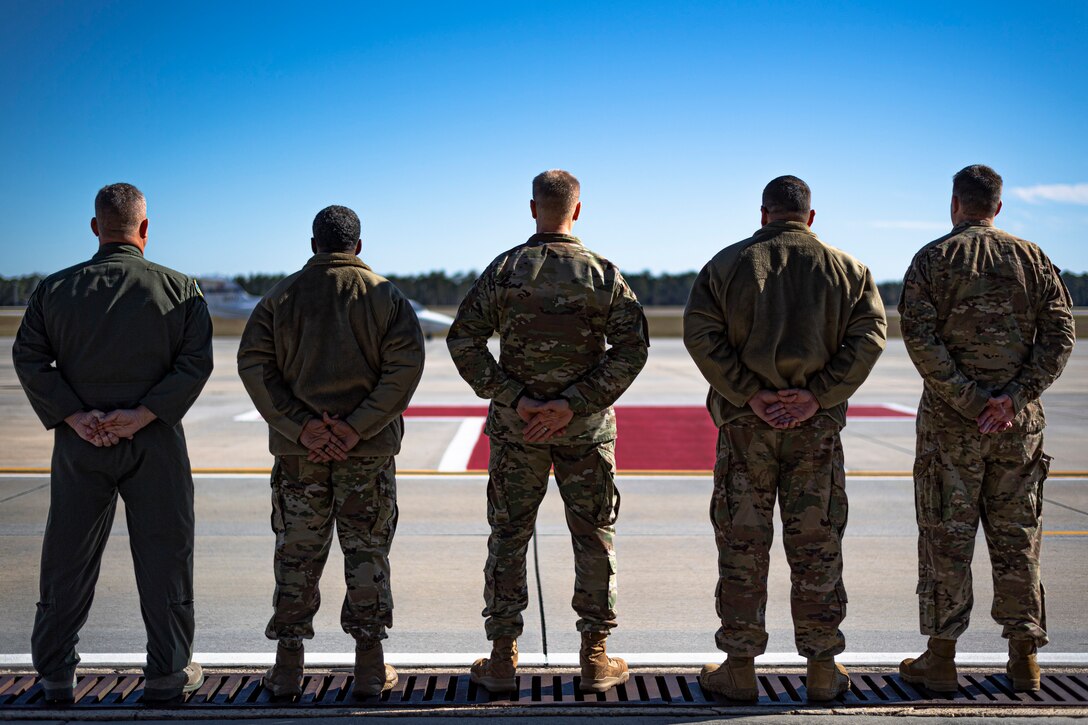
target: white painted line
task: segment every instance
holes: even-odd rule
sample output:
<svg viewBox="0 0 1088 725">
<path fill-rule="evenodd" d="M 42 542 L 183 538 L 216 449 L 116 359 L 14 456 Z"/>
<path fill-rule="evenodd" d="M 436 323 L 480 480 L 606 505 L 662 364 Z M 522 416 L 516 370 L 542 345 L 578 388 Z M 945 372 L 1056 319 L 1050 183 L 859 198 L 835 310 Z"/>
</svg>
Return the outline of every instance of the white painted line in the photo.
<svg viewBox="0 0 1088 725">
<path fill-rule="evenodd" d="M 263 420 L 259 412 L 255 409 L 248 412 L 233 416 L 233 420 L 236 422 L 262 422 Z"/>
<path fill-rule="evenodd" d="M 907 413 L 913 416 L 917 416 L 917 408 L 895 403 L 888 403 L 886 402 L 878 404 L 884 407 L 897 412 Z"/>
<path fill-rule="evenodd" d="M 451 440 L 437 467 L 438 472 L 457 472 L 466 470 L 473 451 L 478 441 L 486 421 L 486 417 L 466 417 Z"/>
<path fill-rule="evenodd" d="M 683 653 L 609 653 L 622 657 L 633 667 L 700 667 L 704 664 L 723 661 L 725 656 L 721 651 Z M 467 668 L 476 658 L 488 655 L 483 651 L 458 653 L 385 653 L 385 662 L 400 667 L 438 667 Z M 226 667 L 234 666 L 255 667 L 269 667 L 275 660 L 274 648 L 264 652 L 220 653 L 195 652 L 193 660 L 205 666 Z M 837 656 L 835 660 L 847 666 L 867 666 L 896 667 L 905 658 L 918 656 L 919 652 L 847 652 Z M 526 667 L 577 667 L 579 663 L 578 652 L 551 653 L 547 657 L 541 652 L 519 652 L 519 665 Z M 142 667 L 145 663 L 145 653 L 81 653 L 82 665 L 91 666 Z M 1050 667 L 1067 666 L 1088 667 L 1088 652 L 1065 653 L 1061 652 L 1048 653 L 1044 650 L 1038 653 L 1038 664 Z M 306 652 L 306 664 L 312 667 L 330 667 L 351 666 L 354 662 L 354 652 Z M 961 653 L 956 654 L 956 664 L 963 666 L 988 666 L 1003 667 L 1008 657 L 1007 652 Z M 806 659 L 794 653 L 767 653 L 756 658 L 756 664 L 764 667 L 805 665 Z M 30 654 L 0 654 L 0 667 L 31 667 L 32 663 Z"/>
</svg>

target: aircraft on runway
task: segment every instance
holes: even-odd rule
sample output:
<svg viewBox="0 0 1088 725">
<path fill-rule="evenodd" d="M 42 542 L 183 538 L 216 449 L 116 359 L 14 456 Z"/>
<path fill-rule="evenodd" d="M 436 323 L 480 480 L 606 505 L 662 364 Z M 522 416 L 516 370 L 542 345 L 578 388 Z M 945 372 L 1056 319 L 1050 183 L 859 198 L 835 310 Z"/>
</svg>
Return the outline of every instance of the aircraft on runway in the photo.
<svg viewBox="0 0 1088 725">
<path fill-rule="evenodd" d="M 213 317 L 236 319 L 247 319 L 261 298 L 246 292 L 235 280 L 219 277 L 204 277 L 199 279 L 199 283 L 210 311 Z M 451 317 L 430 310 L 414 300 L 409 300 L 416 314 L 423 332 L 428 339 L 437 334 L 445 334 L 454 321 Z"/>
</svg>

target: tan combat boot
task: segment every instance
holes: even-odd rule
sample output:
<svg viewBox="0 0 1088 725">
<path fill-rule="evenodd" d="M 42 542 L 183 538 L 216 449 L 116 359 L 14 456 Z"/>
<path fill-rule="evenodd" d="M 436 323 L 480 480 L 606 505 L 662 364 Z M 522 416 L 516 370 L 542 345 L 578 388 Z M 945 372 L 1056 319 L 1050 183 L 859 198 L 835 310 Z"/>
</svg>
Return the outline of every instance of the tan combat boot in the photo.
<svg viewBox="0 0 1088 725">
<path fill-rule="evenodd" d="M 913 684 L 922 684 L 926 689 L 940 693 L 954 693 L 958 691 L 958 676 L 954 660 L 956 647 L 956 640 L 940 639 L 931 637 L 928 642 L 927 651 L 917 658 L 906 658 L 899 666 L 900 676 L 906 681 Z"/>
<path fill-rule="evenodd" d="M 849 688 L 850 683 L 848 671 L 832 657 L 825 659 L 808 659 L 806 682 L 807 697 L 810 702 L 820 702 L 833 700 Z"/>
<path fill-rule="evenodd" d="M 723 665 L 708 664 L 703 667 L 698 679 L 701 687 L 705 690 L 721 694 L 732 700 L 745 701 L 754 701 L 758 699 L 758 690 L 753 657 L 743 657 L 728 655 Z"/>
<path fill-rule="evenodd" d="M 354 673 L 354 682 L 351 695 L 358 698 L 377 696 L 396 685 L 398 681 L 398 675 L 393 667 L 384 663 L 384 655 L 381 642 L 357 640 Z"/>
<path fill-rule="evenodd" d="M 518 652 L 516 639 L 509 637 L 499 637 L 493 641 L 492 650 L 490 658 L 480 658 L 475 661 L 470 670 L 470 679 L 477 684 L 492 692 L 511 692 L 517 690 L 516 675 L 516 669 L 518 662 Z"/>
<path fill-rule="evenodd" d="M 302 641 L 281 639 L 278 644 L 275 664 L 267 671 L 262 680 L 262 684 L 271 694 L 273 698 L 284 698 L 301 696 L 302 690 L 302 682 L 304 667 L 304 650 Z"/>
<path fill-rule="evenodd" d="M 583 632 L 580 651 L 581 678 L 580 687 L 581 692 L 605 692 L 616 685 L 624 683 L 629 679 L 627 663 L 621 658 L 611 658 L 607 656 L 605 641 L 607 637 L 607 632 Z"/>
<path fill-rule="evenodd" d="M 1039 690 L 1041 685 L 1040 681 L 1041 675 L 1036 656 L 1037 647 L 1033 640 L 1023 640 L 1009 639 L 1009 658 L 1006 668 L 1007 675 L 1012 682 L 1014 691 L 1022 692 L 1035 691 Z"/>
</svg>

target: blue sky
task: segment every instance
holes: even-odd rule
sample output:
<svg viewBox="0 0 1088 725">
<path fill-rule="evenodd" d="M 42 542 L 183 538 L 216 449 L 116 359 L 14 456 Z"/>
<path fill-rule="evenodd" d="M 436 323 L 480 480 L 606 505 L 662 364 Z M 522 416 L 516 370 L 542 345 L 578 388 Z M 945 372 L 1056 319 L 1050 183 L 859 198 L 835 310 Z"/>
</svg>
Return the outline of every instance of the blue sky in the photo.
<svg viewBox="0 0 1088 725">
<path fill-rule="evenodd" d="M 718 250 L 756 230 L 761 187 L 778 174 L 795 173 L 813 186 L 816 230 L 826 242 L 857 255 L 880 280 L 900 278 L 915 250 L 947 230 L 951 174 L 969 163 L 990 163 L 1006 178 L 1005 206 L 998 225 L 1041 244 L 1060 268 L 1088 272 L 1088 162 L 1086 48 L 1088 4 L 1079 1 L 1043 3 L 596 3 L 175 3 L 83 2 L 4 3 L 5 37 L 0 47 L 0 150 L 5 164 L 0 184 L 2 275 L 51 271 L 88 257 L 96 246 L 88 225 L 97 188 L 122 179 L 136 184 L 149 196 L 150 258 L 192 274 L 293 271 L 309 257 L 310 224 L 316 211 L 332 202 L 351 206 L 363 217 L 364 259 L 382 273 L 477 270 L 533 233 L 527 206 L 532 175 L 549 167 L 568 168 L 583 181 L 583 217 L 575 231 L 591 247 L 628 270 L 681 271 L 697 269 Z"/>
</svg>

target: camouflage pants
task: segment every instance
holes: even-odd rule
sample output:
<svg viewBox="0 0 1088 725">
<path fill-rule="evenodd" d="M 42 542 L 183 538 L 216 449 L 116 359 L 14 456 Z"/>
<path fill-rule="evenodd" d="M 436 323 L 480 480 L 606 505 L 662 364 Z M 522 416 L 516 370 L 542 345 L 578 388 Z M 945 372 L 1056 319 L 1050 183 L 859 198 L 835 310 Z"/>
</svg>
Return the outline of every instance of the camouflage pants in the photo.
<svg viewBox="0 0 1088 725">
<path fill-rule="evenodd" d="M 272 472 L 272 527 L 276 535 L 274 559 L 275 580 L 274 613 L 265 631 L 269 639 L 308 639 L 313 637 L 313 618 L 320 605 L 319 582 L 331 545 L 334 522 L 343 554 L 347 589 L 341 612 L 342 628 L 356 639 L 371 642 L 386 638 L 386 628 L 392 626 L 389 552 L 397 522 L 395 466 L 393 457 L 354 457 L 342 462 L 312 463 L 302 456 L 279 456 Z"/>
<path fill-rule="evenodd" d="M 797 429 L 781 431 L 773 429 L 757 419 L 741 419 L 720 428 L 710 513 L 718 550 L 719 578 L 716 591 L 716 606 L 721 625 L 715 636 L 718 648 L 734 656 L 756 656 L 766 651 L 768 637 L 765 625 L 769 552 L 773 537 L 773 511 L 777 494 L 782 520 L 785 551 L 791 570 L 791 605 L 797 651 L 804 657 L 824 658 L 843 652 L 846 640 L 838 627 L 845 616 L 847 599 L 842 579 L 842 538 L 847 519 L 844 463 L 837 424 L 819 415 Z"/>
<path fill-rule="evenodd" d="M 1034 640 L 1039 647 L 1047 643 L 1043 586 L 1040 580 L 1041 516 L 1044 483 L 1051 458 L 1042 452 L 1042 433 L 1017 431 L 987 435 L 929 426 L 920 418 L 914 476 L 917 520 L 919 528 L 919 594 L 921 632 L 934 638 L 957 639 L 968 627 L 973 601 L 971 567 L 977 530 L 981 520 L 991 559 L 994 595 L 991 613 L 1006 638 Z"/>
<path fill-rule="evenodd" d="M 616 563 L 613 545 L 614 525 L 619 512 L 620 496 L 615 486 L 614 441 L 577 445 L 534 445 L 491 440 L 487 513 L 491 531 L 485 568 L 485 629 L 489 641 L 504 636 L 519 637 L 523 628 L 522 613 L 528 605 L 526 574 L 526 550 L 533 534 L 537 511 L 546 492 L 550 469 L 554 466 L 557 484 L 565 505 L 567 523 L 572 539 L 575 567 L 575 589 L 571 605 L 578 615 L 577 629 L 582 632 L 607 632 L 616 625 Z"/>
</svg>

